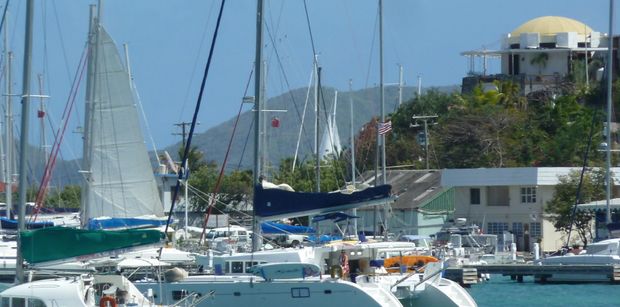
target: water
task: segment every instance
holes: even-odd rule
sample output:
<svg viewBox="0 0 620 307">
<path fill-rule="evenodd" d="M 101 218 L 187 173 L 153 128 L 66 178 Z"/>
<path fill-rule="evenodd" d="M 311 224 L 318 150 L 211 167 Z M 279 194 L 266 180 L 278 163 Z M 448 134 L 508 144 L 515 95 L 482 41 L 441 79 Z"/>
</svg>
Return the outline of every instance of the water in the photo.
<svg viewBox="0 0 620 307">
<path fill-rule="evenodd" d="M 511 280 L 509 276 L 492 275 L 491 280 L 473 286 L 467 290 L 476 301 L 479 307 L 510 306 L 526 307 L 543 306 L 547 307 L 558 306 L 566 307 L 595 306 L 599 307 L 616 306 L 620 307 L 620 285 L 594 283 L 592 284 L 539 284 L 533 282 L 533 277 L 524 277 L 524 282 L 521 283 Z"/>
<path fill-rule="evenodd" d="M 588 307 L 592 306 L 601 307 L 620 307 L 620 285 L 604 284 L 538 284 L 533 282 L 533 278 L 524 277 L 524 283 L 518 283 L 512 280 L 507 276 L 493 275 L 490 281 L 484 282 L 473 286 L 467 290 L 476 301 L 479 307 L 494 307 L 498 306 L 507 307 L 534 307 L 538 306 L 551 307 L 561 307 Z M 0 283 L 0 291 L 8 288 L 11 284 L 4 283 Z"/>
</svg>

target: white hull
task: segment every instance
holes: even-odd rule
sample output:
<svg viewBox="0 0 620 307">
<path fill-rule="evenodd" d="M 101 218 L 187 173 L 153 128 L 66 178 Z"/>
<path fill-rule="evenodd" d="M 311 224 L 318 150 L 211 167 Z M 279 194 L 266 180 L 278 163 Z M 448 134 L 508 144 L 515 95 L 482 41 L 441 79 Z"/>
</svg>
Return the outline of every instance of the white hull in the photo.
<svg viewBox="0 0 620 307">
<path fill-rule="evenodd" d="M 17 285 L 7 289 L 0 293 L 0 297 L 3 306 L 11 300 L 13 300 L 13 306 L 22 306 L 24 298 L 28 299 L 30 306 L 61 306 L 84 307 L 96 307 L 101 306 L 101 298 L 103 294 L 107 295 L 116 302 L 116 306 L 126 306 L 123 304 L 133 304 L 137 307 L 142 306 L 154 306 L 149 300 L 125 278 L 119 275 L 95 275 L 94 277 L 90 276 L 77 276 L 70 278 L 66 278 L 48 279 Z M 108 289 L 108 291 L 104 290 L 95 290 L 98 289 Z"/>
<path fill-rule="evenodd" d="M 134 282 L 135 286 L 143 292 L 152 289 L 157 296 L 156 303 L 171 304 L 177 302 L 183 292 L 188 293 L 212 294 L 212 296 L 197 306 L 232 306 L 275 307 L 279 306 L 312 307 L 319 306 L 324 307 L 361 306 L 401 306 L 400 302 L 392 295 L 379 287 L 364 287 L 357 284 L 338 279 L 322 278 L 295 279 L 266 281 L 259 277 L 249 276 L 210 276 L 191 276 L 180 282 L 172 282 L 159 284 L 155 282 Z"/>
</svg>

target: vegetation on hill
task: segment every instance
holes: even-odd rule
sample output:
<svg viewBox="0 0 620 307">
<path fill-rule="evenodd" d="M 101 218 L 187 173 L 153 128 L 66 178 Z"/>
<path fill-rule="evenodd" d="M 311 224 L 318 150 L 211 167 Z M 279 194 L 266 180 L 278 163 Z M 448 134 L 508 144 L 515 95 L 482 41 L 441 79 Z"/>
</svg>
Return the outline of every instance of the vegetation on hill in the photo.
<svg viewBox="0 0 620 307">
<path fill-rule="evenodd" d="M 429 141 L 429 167 L 435 169 L 451 168 L 504 167 L 535 167 L 582 166 L 590 137 L 591 143 L 587 166 L 603 166 L 604 155 L 594 149 L 603 141 L 604 101 L 603 89 L 597 87 L 588 92 L 571 86 L 554 95 L 546 93 L 524 97 L 519 95 L 520 89 L 508 80 L 495 83 L 497 90 L 485 91 L 479 88 L 469 95 L 431 90 L 404 103 L 388 116 L 394 129 L 386 135 L 386 159 L 389 166 L 407 165 L 413 168 L 424 169 L 426 164 L 425 140 Z M 268 179 L 277 183 L 286 182 L 298 191 L 316 191 L 315 159 L 307 156 L 292 167 L 293 159 L 288 157 L 281 159 L 277 169 L 272 169 Z M 358 172 L 374 170 L 376 163 L 376 136 L 377 118 L 372 118 L 362 125 L 356 136 L 356 167 Z M 350 178 L 350 148 L 346 148 L 340 157 L 321 163 L 321 191 L 341 189 Z M 557 195 L 546 207 L 558 231 L 566 231 L 571 222 L 570 215 L 575 201 L 567 187 L 576 185 L 574 181 L 562 179 Z M 592 215 L 580 214 L 572 221 L 582 241 L 586 242 L 587 232 L 586 225 L 591 221 Z M 243 179 L 245 188 L 231 188 L 238 180 L 224 180 L 223 189 L 230 184 L 229 193 L 242 193 L 249 196 L 251 179 L 249 171 Z M 421 115 L 436 115 L 437 119 L 429 121 L 428 136 L 424 136 L 424 126 L 412 118 Z M 203 191 L 213 191 L 213 180 L 203 180 L 200 186 Z M 600 195 L 596 193 L 584 192 L 581 202 Z M 215 173 L 215 163 L 211 162 L 211 176 Z M 205 202 L 197 202 L 197 208 L 204 208 Z M 239 177 L 238 172 L 227 175 Z M 203 174 L 199 171 L 192 176 Z M 237 203 L 243 202 L 237 197 Z"/>
</svg>

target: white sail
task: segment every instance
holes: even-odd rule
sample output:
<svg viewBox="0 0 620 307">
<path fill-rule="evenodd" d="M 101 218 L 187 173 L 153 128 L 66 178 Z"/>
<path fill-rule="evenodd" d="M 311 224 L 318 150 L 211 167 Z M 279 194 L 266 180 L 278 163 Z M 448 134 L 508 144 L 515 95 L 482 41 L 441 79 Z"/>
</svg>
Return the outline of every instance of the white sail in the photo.
<svg viewBox="0 0 620 307">
<path fill-rule="evenodd" d="M 327 127 L 324 129 L 321 141 L 320 150 L 320 157 L 322 160 L 337 157 L 340 153 L 342 149 L 336 123 L 335 122 L 330 114 L 327 121 Z"/>
<path fill-rule="evenodd" d="M 137 108 L 128 73 L 121 60 L 117 47 L 103 27 L 99 25 L 98 42 L 94 44 L 91 50 L 92 62 L 87 97 L 90 101 L 87 111 L 85 142 L 85 167 L 88 186 L 83 191 L 83 224 L 90 219 L 104 216 L 109 217 L 128 218 L 149 215 L 163 216 L 163 206 L 159 196 L 153 172 L 140 126 Z"/>
</svg>

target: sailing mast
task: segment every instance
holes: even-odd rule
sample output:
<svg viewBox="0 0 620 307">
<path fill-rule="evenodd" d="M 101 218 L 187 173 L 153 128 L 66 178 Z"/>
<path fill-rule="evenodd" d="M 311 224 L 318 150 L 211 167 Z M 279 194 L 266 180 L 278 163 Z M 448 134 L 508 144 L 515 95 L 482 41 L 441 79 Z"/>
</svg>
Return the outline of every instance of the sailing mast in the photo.
<svg viewBox="0 0 620 307">
<path fill-rule="evenodd" d="M 95 103 L 94 99 L 95 93 L 94 89 L 95 85 L 94 78 L 96 74 L 96 66 L 97 49 L 95 44 L 98 40 L 97 37 L 99 32 L 98 27 L 101 9 L 100 11 L 101 2 L 96 6 L 90 4 L 89 31 L 88 39 L 89 44 L 88 48 L 89 52 L 87 60 L 87 69 L 86 92 L 87 94 L 85 104 L 85 118 L 83 140 L 83 148 L 82 171 L 84 178 L 81 195 L 81 219 L 82 227 L 86 227 L 88 223 L 88 217 L 90 216 L 89 207 L 87 204 L 90 187 L 89 182 L 91 179 L 91 166 L 92 148 L 91 144 L 93 135 L 92 123 L 93 109 Z"/>
<path fill-rule="evenodd" d="M 385 123 L 385 96 L 384 91 L 383 52 L 383 1 L 379 0 L 379 34 L 380 74 L 380 90 L 381 112 L 381 124 Z M 385 134 L 379 134 L 379 129 L 377 129 L 378 141 L 380 141 L 381 149 L 381 158 L 382 180 L 382 184 L 387 184 L 386 169 Z M 384 207 L 384 241 L 385 239 L 387 242 L 388 226 L 389 203 L 386 203 Z"/>
<path fill-rule="evenodd" d="M 351 164 L 351 180 L 354 192 L 356 189 L 356 175 L 355 154 L 355 140 L 353 116 L 354 113 L 353 108 L 353 99 L 352 82 L 352 78 L 349 81 L 349 91 L 350 113 L 350 130 Z M 358 226 L 357 219 L 353 217 L 353 227 L 355 236 L 359 235 L 358 234 Z M 353 207 L 352 212 L 352 216 L 357 216 L 357 209 Z"/>
<path fill-rule="evenodd" d="M 607 68 L 606 66 L 607 74 L 607 114 L 606 137 L 607 146 L 606 149 L 606 224 L 608 225 L 612 222 L 610 206 L 611 188 L 612 183 L 611 180 L 611 148 L 612 144 L 611 142 L 612 98 L 613 56 L 613 4 L 614 0 L 610 0 L 609 17 L 608 51 Z"/>
<path fill-rule="evenodd" d="M 11 76 L 12 56 L 13 56 L 12 52 L 8 51 L 8 18 L 5 17 L 4 32 L 5 64 L 6 98 L 5 123 L 5 169 L 4 167 L 5 187 L 6 217 L 10 219 L 13 206 L 12 195 L 12 183 L 13 178 L 12 174 L 13 170 L 13 147 L 14 145 L 12 123 L 12 81 Z"/>
<path fill-rule="evenodd" d="M 263 19 L 264 10 L 263 7 L 263 0 L 257 0 L 256 27 L 255 73 L 254 72 L 255 79 L 254 120 L 254 130 L 255 134 L 254 143 L 254 167 L 253 180 L 254 184 L 262 185 L 260 178 L 261 176 L 261 168 L 260 163 L 261 161 L 260 126 L 262 116 L 261 112 L 262 110 L 262 64 L 263 60 L 262 51 Z M 252 242 L 252 251 L 258 251 L 262 245 L 260 222 L 256 216 L 256 210 L 255 205 L 253 207 L 253 221 L 252 227 L 253 231 Z M 256 203 L 256 195 L 254 195 L 254 204 Z"/>
<path fill-rule="evenodd" d="M 24 56 L 22 94 L 22 106 L 21 125 L 19 169 L 19 198 L 18 233 L 17 239 L 18 247 L 21 245 L 21 233 L 25 228 L 25 220 L 27 189 L 27 153 L 29 129 L 30 95 L 30 81 L 32 58 L 33 24 L 34 6 L 34 0 L 27 0 L 26 9 L 25 41 L 24 46 Z M 16 264 L 16 281 L 20 283 L 24 281 L 23 257 L 18 250 Z"/>
</svg>

